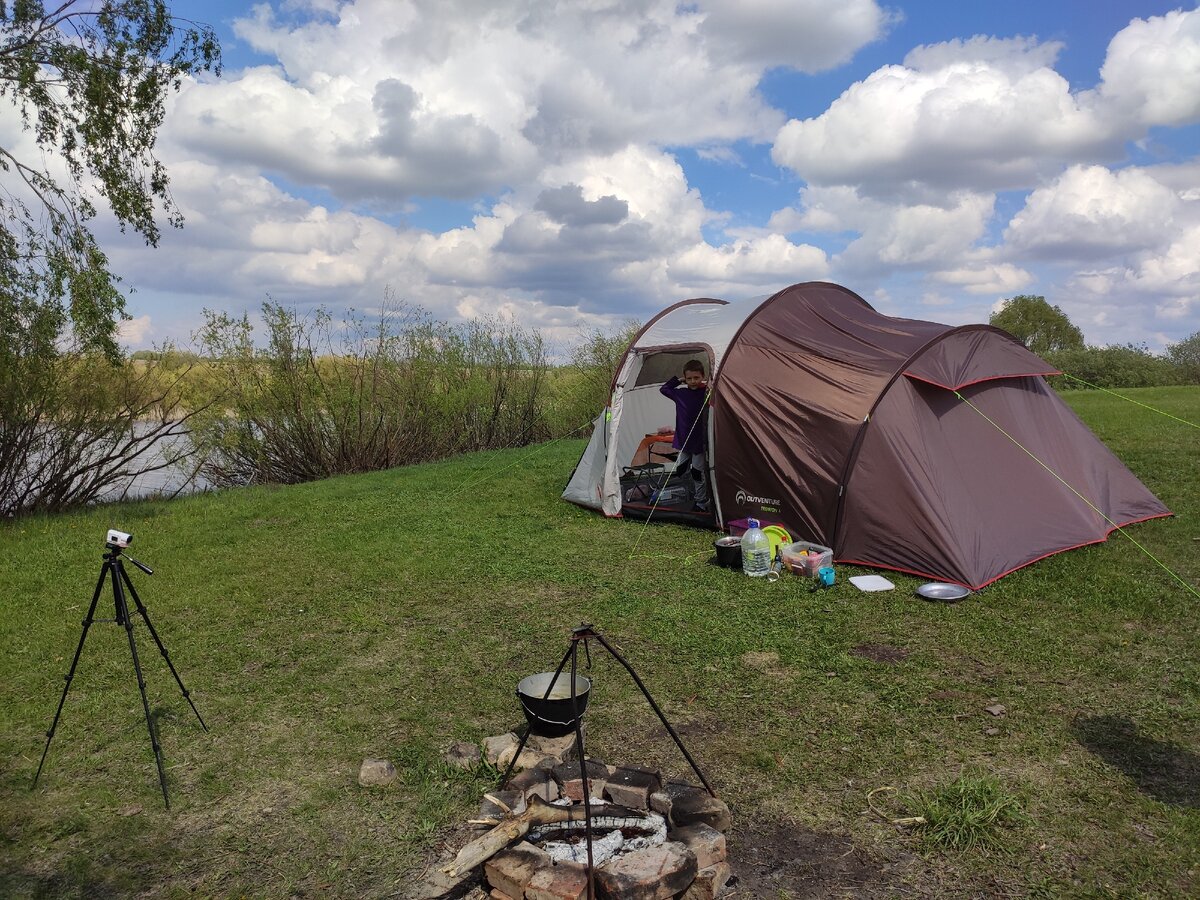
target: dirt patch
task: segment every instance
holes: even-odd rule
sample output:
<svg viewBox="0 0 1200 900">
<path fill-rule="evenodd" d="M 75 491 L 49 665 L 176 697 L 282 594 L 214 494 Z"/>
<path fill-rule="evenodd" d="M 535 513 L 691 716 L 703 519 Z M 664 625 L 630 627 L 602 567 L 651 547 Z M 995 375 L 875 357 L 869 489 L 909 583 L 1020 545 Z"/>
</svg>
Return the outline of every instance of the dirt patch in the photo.
<svg viewBox="0 0 1200 900">
<path fill-rule="evenodd" d="M 775 823 L 735 828 L 728 839 L 729 861 L 737 881 L 728 897 L 743 900 L 754 898 L 862 898 L 910 896 L 918 894 L 902 877 L 911 864 L 911 858 L 889 861 L 881 860 L 854 845 L 846 836 L 819 832 L 799 827 Z"/>
<path fill-rule="evenodd" d="M 877 662 L 889 664 L 897 664 L 905 659 L 910 655 L 910 651 L 884 644 L 865 643 L 852 648 L 851 654 Z"/>
</svg>

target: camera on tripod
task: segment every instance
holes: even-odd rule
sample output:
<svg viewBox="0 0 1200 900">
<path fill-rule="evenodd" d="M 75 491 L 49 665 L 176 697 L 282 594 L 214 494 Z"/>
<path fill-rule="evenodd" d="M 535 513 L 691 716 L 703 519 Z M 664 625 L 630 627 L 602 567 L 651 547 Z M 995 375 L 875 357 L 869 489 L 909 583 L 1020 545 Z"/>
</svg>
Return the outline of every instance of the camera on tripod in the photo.
<svg viewBox="0 0 1200 900">
<path fill-rule="evenodd" d="M 109 529 L 107 533 L 106 542 L 106 546 L 110 549 L 124 549 L 129 547 L 133 540 L 133 535 L 114 529 Z"/>
</svg>

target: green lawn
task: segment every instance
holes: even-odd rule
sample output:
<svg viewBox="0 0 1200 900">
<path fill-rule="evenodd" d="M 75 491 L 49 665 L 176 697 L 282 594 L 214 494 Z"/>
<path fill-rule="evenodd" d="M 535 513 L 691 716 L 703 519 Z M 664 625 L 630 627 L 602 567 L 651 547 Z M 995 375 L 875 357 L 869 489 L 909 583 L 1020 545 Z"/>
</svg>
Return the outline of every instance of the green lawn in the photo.
<svg viewBox="0 0 1200 900">
<path fill-rule="evenodd" d="M 602 518 L 557 499 L 583 445 L 577 440 L 287 488 L 258 488 L 17 521 L 0 527 L 0 896 L 378 896 L 398 890 L 444 843 L 490 785 L 488 772 L 453 774 L 438 762 L 453 740 L 479 741 L 519 725 L 515 682 L 558 663 L 573 625 L 592 621 L 635 667 L 735 815 L 735 872 L 738 834 L 781 828 L 831 836 L 876 867 L 878 895 L 1193 896 L 1200 892 L 1200 674 L 1194 650 L 1200 596 L 1179 583 L 1200 584 L 1200 430 L 1100 392 L 1075 392 L 1067 400 L 1177 515 L 1129 530 L 1159 563 L 1122 537 L 1029 566 L 956 606 L 915 599 L 917 580 L 889 574 L 898 590 L 865 595 L 844 582 L 816 594 L 792 577 L 772 585 L 707 565 L 712 532 Z M 128 570 L 210 730 L 202 732 L 145 630 L 138 629 L 139 651 L 161 736 L 173 809 L 164 810 L 123 630 L 102 622 L 93 626 L 39 785 L 29 789 L 96 579 L 109 526 L 135 533 L 134 555 L 156 568 L 154 577 Z M 688 775 L 685 764 L 622 669 L 596 647 L 588 731 L 591 754 L 607 761 L 658 765 L 671 775 Z M 868 803 L 894 818 L 963 775 L 985 778 L 1022 812 L 991 842 L 951 851 L 874 813 Z M 1188 422 L 1200 422 L 1200 389 L 1176 388 L 1125 392 Z M 372 791 L 356 785 L 357 765 L 367 756 L 388 757 L 402 773 L 396 787 Z M 899 663 L 879 662 L 851 651 L 868 643 L 908 652 Z M 107 592 L 99 614 L 112 617 Z"/>
</svg>

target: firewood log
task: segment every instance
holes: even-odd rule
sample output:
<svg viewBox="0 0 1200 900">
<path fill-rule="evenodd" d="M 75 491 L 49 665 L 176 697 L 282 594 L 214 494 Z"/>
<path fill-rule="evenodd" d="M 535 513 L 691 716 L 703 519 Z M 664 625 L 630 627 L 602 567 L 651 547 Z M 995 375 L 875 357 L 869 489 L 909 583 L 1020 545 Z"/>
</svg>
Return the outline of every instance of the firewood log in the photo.
<svg viewBox="0 0 1200 900">
<path fill-rule="evenodd" d="M 485 834 L 464 846 L 459 852 L 451 865 L 444 867 L 442 871 L 452 876 L 464 873 L 481 864 L 508 846 L 526 835 L 532 827 L 537 826 L 585 821 L 585 809 L 583 805 L 561 806 L 551 804 L 534 795 L 525 811 L 519 814 L 506 816 L 498 825 Z M 591 805 L 593 821 L 600 817 L 637 820 L 646 819 L 646 813 L 616 804 L 595 803 Z"/>
</svg>

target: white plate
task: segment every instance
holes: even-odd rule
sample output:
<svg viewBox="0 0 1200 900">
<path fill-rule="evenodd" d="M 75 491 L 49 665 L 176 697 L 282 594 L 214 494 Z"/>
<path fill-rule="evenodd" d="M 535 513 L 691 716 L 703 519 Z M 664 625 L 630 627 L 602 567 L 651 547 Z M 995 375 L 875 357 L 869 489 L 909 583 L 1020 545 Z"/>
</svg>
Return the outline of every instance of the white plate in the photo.
<svg viewBox="0 0 1200 900">
<path fill-rule="evenodd" d="M 874 575 L 853 576 L 847 579 L 861 591 L 870 592 L 890 590 L 894 588 L 894 584 L 882 576 Z"/>
</svg>

